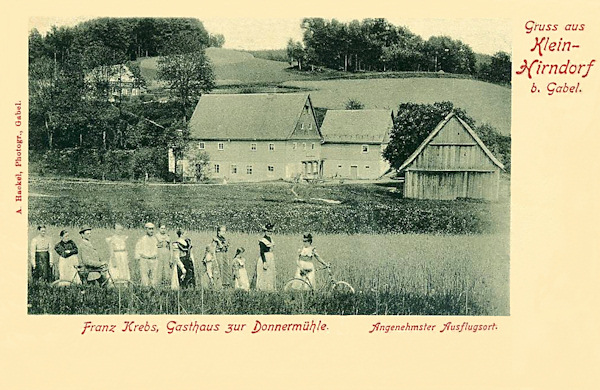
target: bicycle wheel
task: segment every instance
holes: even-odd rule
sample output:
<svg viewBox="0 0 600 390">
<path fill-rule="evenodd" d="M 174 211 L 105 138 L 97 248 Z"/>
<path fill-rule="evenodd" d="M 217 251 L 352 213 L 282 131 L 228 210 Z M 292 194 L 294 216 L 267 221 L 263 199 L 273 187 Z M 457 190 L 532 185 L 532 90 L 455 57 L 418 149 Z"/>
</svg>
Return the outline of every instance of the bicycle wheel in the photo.
<svg viewBox="0 0 600 390">
<path fill-rule="evenodd" d="M 283 290 L 286 292 L 301 291 L 311 291 L 312 287 L 308 282 L 303 279 L 295 278 L 292 279 L 285 283 Z"/>
<path fill-rule="evenodd" d="M 53 287 L 65 287 L 70 286 L 74 284 L 72 281 L 61 279 L 57 280 L 51 283 L 52 288 Z"/>
<path fill-rule="evenodd" d="M 133 282 L 127 279 L 113 279 L 109 284 L 110 287 L 123 288 L 128 288 L 136 286 Z"/>
<path fill-rule="evenodd" d="M 332 285 L 332 292 L 336 293 L 337 294 L 354 294 L 355 292 L 354 288 L 348 283 L 344 281 L 338 281 Z"/>
</svg>

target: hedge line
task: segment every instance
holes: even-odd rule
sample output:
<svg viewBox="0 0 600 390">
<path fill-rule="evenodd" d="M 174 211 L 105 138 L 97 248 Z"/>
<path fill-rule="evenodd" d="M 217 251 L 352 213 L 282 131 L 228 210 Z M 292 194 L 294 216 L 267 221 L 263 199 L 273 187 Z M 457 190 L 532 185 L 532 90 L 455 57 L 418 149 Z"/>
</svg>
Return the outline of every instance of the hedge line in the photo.
<svg viewBox="0 0 600 390">
<path fill-rule="evenodd" d="M 166 149 L 161 147 L 143 148 L 135 150 L 107 150 L 76 148 L 72 148 L 42 152 L 31 151 L 29 157 L 30 165 L 30 174 L 42 176 L 58 176 L 110 180 L 126 180 L 145 179 L 147 174 L 149 178 L 164 180 L 172 180 L 171 175 L 168 171 L 168 154 Z"/>
</svg>

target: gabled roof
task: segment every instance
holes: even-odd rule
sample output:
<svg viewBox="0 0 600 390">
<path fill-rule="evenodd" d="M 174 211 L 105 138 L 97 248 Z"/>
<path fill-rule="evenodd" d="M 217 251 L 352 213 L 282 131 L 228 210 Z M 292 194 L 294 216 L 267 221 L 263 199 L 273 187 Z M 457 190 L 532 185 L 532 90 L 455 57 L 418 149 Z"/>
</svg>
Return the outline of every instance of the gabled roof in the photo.
<svg viewBox="0 0 600 390">
<path fill-rule="evenodd" d="M 328 110 L 321 128 L 321 132 L 325 143 L 385 143 L 389 142 L 389 133 L 393 126 L 392 114 L 392 110 Z"/>
<path fill-rule="evenodd" d="M 442 120 L 414 152 L 409 157 L 397 171 L 401 171 L 411 164 L 416 157 L 420 154 L 427 145 L 454 116 L 476 142 L 495 165 L 504 170 L 504 165 L 498 160 L 493 155 L 477 135 L 470 127 L 469 125 L 453 112 L 451 112 Z"/>
<path fill-rule="evenodd" d="M 299 94 L 291 93 L 289 94 L 206 94 L 201 97 L 189 122 L 190 138 L 205 140 L 286 140 L 291 136 L 306 103 L 310 106 L 310 113 L 314 116 L 309 95 L 305 93 Z"/>
<path fill-rule="evenodd" d="M 109 83 L 128 82 L 135 82 L 136 78 L 131 71 L 126 65 L 122 64 L 116 64 L 118 65 L 103 66 L 97 67 L 90 71 L 86 76 L 87 80 L 93 77 L 102 77 L 107 79 Z"/>
</svg>

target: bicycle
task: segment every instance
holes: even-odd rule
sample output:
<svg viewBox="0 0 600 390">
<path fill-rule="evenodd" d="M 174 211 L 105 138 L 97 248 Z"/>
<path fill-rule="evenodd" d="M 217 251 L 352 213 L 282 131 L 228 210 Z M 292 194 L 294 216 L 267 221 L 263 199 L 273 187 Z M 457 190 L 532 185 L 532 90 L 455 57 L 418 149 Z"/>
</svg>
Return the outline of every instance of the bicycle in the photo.
<svg viewBox="0 0 600 390">
<path fill-rule="evenodd" d="M 309 291 L 330 291 L 337 294 L 351 294 L 355 293 L 355 289 L 347 282 L 335 279 L 330 265 L 315 269 L 315 272 L 323 270 L 327 270 L 328 282 L 323 284 L 320 288 L 315 289 L 307 278 L 298 278 L 294 277 L 286 282 L 283 289 L 286 292 Z"/>
<path fill-rule="evenodd" d="M 90 270 L 83 266 L 79 265 L 75 265 L 76 272 L 71 280 L 59 279 L 51 283 L 51 286 L 58 287 L 66 287 L 74 285 L 85 285 L 92 284 L 87 279 Z M 124 288 L 131 287 L 135 285 L 134 283 L 129 280 L 125 279 L 114 279 L 107 264 L 98 269 L 97 272 L 106 272 L 108 276 L 108 281 L 104 284 L 109 287 Z M 78 276 L 80 282 L 77 281 Z"/>
</svg>

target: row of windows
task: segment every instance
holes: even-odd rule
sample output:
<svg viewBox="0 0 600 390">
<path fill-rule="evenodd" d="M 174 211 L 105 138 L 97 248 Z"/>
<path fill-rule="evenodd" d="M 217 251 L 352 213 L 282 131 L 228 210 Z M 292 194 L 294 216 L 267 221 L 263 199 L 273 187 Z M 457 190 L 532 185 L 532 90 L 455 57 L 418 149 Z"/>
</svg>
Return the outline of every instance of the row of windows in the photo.
<svg viewBox="0 0 600 390">
<path fill-rule="evenodd" d="M 216 148 L 220 151 L 224 150 L 224 145 L 226 144 L 222 142 L 219 142 Z M 251 143 L 250 147 L 251 151 L 257 151 L 257 143 Z M 206 143 L 204 142 L 199 142 L 199 149 L 203 150 L 206 149 Z M 275 144 L 273 143 L 269 143 L 268 146 L 268 150 L 270 151 L 274 151 L 275 149 Z M 293 150 L 296 150 L 298 146 L 297 142 L 294 142 L 292 148 L 293 146 Z M 307 150 L 307 145 L 306 143 L 302 143 L 303 150 Z M 317 144 L 313 143 L 311 145 L 311 149 L 314 150 Z M 367 145 L 363 145 L 363 154 L 364 152 L 365 154 L 364 148 Z"/>
<path fill-rule="evenodd" d="M 230 167 L 230 173 L 232 174 L 236 174 L 238 173 L 238 169 L 237 165 L 233 164 Z M 248 175 L 252 175 L 253 173 L 253 166 L 251 165 L 247 165 L 246 168 L 246 174 Z M 216 173 L 220 173 L 221 169 L 220 164 L 214 164 L 213 169 L 215 174 Z M 270 165 L 267 166 L 267 171 L 271 173 L 274 173 L 274 166 Z"/>
<path fill-rule="evenodd" d="M 237 165 L 233 164 L 230 167 L 230 173 L 232 174 L 236 174 L 238 173 L 238 169 Z M 248 175 L 252 175 L 253 173 L 253 166 L 251 165 L 247 165 L 246 168 L 246 174 Z M 213 169 L 215 174 L 216 173 L 220 173 L 220 164 L 214 164 Z M 267 166 L 267 171 L 271 173 L 274 173 L 274 166 L 270 165 Z M 337 165 L 338 170 L 341 170 L 344 166 L 340 164 L 341 165 Z M 370 169 L 370 165 L 365 165 L 364 168 L 366 169 Z M 355 165 L 351 165 L 350 168 L 354 167 L 358 168 L 359 167 Z"/>
<path fill-rule="evenodd" d="M 339 165 L 337 166 L 338 170 L 342 169 L 344 167 L 341 165 Z M 370 166 L 369 165 L 365 165 L 364 168 L 366 169 L 370 169 Z M 352 165 L 349 167 L 354 167 L 358 168 L 358 166 L 356 165 Z"/>
</svg>

